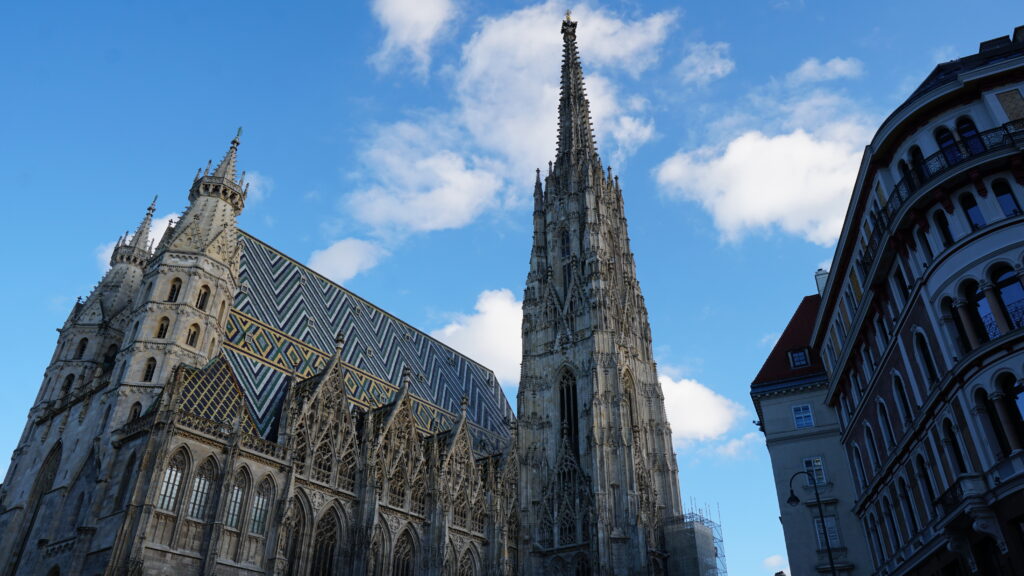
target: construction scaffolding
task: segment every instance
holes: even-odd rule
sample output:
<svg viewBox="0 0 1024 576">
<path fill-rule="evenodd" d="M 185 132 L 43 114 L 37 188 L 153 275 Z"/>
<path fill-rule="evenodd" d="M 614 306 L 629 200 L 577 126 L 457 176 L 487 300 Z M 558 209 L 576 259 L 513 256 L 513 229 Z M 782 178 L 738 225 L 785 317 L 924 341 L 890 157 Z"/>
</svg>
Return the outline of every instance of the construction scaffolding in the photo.
<svg viewBox="0 0 1024 576">
<path fill-rule="evenodd" d="M 683 551 L 684 561 L 689 570 L 685 572 L 702 576 L 727 576 L 727 568 L 722 529 L 719 512 L 718 521 L 712 519 L 710 508 L 706 506 L 702 508 L 693 507 L 683 515 Z"/>
</svg>

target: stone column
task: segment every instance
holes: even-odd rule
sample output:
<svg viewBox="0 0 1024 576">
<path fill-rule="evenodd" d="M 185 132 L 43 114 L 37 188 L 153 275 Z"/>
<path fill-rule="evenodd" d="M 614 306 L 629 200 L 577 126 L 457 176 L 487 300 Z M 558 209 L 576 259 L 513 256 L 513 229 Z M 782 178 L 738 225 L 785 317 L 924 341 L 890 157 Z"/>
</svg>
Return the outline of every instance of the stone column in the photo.
<svg viewBox="0 0 1024 576">
<path fill-rule="evenodd" d="M 1010 411 L 1006 404 L 1006 395 L 1002 392 L 993 392 L 989 397 L 993 404 L 1005 436 L 1010 446 L 1011 451 L 1016 452 L 1023 448 L 1018 432 L 1017 428 L 1014 424 Z"/>
<path fill-rule="evenodd" d="M 953 306 L 957 313 L 962 325 L 967 338 L 970 349 L 973 350 L 979 346 L 980 342 L 975 330 L 975 326 L 967 309 L 968 302 L 964 298 L 959 298 L 954 301 Z"/>
<path fill-rule="evenodd" d="M 996 288 L 991 282 L 984 282 L 979 286 L 983 291 L 999 330 L 1001 335 L 1008 334 L 1011 330 L 1011 326 L 1002 306 L 1002 303 Z"/>
</svg>

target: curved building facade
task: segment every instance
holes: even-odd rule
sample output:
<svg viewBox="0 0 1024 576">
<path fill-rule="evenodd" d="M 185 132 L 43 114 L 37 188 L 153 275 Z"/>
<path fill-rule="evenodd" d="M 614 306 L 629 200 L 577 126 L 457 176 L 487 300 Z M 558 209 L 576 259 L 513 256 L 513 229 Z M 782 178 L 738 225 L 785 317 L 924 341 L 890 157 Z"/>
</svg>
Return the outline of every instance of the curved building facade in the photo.
<svg viewBox="0 0 1024 576">
<path fill-rule="evenodd" d="M 857 494 L 852 509 L 868 542 L 874 574 L 1024 574 L 1024 306 L 1024 42 L 1024 26 L 1011 36 L 983 42 L 978 53 L 938 66 L 910 98 L 885 120 L 865 152 L 811 339 L 829 378 L 826 403 L 838 413 L 842 447 L 848 460 Z"/>
</svg>

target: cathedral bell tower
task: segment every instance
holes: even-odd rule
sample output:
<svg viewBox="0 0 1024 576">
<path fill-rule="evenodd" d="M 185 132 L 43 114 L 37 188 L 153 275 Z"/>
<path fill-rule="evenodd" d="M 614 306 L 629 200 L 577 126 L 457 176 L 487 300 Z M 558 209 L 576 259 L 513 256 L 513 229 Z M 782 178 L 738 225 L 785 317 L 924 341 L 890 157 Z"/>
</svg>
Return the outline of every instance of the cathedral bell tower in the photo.
<svg viewBox="0 0 1024 576">
<path fill-rule="evenodd" d="M 576 24 L 568 14 L 562 24 L 563 47 L 557 152 L 544 177 L 538 169 L 534 193 L 534 237 L 524 298 L 522 378 L 518 395 L 518 450 L 524 574 L 582 574 L 647 575 L 677 573 L 666 551 L 664 521 L 682 514 L 675 458 L 652 353 L 651 333 L 630 247 L 619 179 L 603 167 L 596 147 L 576 40 Z"/>
<path fill-rule="evenodd" d="M 217 354 L 223 341 L 226 319 L 237 290 L 240 249 L 236 219 L 243 209 L 247 193 L 244 172 L 239 179 L 236 168 L 237 152 L 241 133 L 241 128 L 217 168 L 198 171 L 189 191 L 189 205 L 179 220 L 168 227 L 145 268 L 138 306 L 133 310 L 132 329 L 126 336 L 121 382 L 136 389 L 159 388 L 178 364 L 204 366 Z"/>
</svg>

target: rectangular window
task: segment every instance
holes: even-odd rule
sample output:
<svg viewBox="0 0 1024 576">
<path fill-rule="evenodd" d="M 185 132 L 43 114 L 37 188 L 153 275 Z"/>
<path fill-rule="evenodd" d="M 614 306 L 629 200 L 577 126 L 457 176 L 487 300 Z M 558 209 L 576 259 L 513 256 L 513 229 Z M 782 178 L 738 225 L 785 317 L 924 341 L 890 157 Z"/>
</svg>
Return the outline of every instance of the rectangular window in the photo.
<svg viewBox="0 0 1024 576">
<path fill-rule="evenodd" d="M 797 429 L 812 427 L 814 426 L 813 416 L 811 410 L 811 406 L 807 404 L 792 406 L 793 417 L 794 419 L 794 424 Z"/>
<path fill-rule="evenodd" d="M 818 456 L 817 457 L 807 458 L 804 459 L 804 468 L 807 473 L 807 482 L 808 486 L 812 486 L 812 480 L 820 486 L 826 484 L 827 480 L 822 457 Z"/>
<path fill-rule="evenodd" d="M 837 523 L 835 516 L 825 516 L 825 530 L 827 530 L 828 540 L 828 544 L 834 549 L 841 547 Z M 825 532 L 822 528 L 822 523 L 820 518 L 815 518 L 814 523 L 818 550 L 826 550 L 824 537 Z"/>
<path fill-rule="evenodd" d="M 795 369 L 798 368 L 808 366 L 809 362 L 807 349 L 799 349 L 801 350 L 789 351 L 789 358 L 791 367 Z"/>
</svg>

